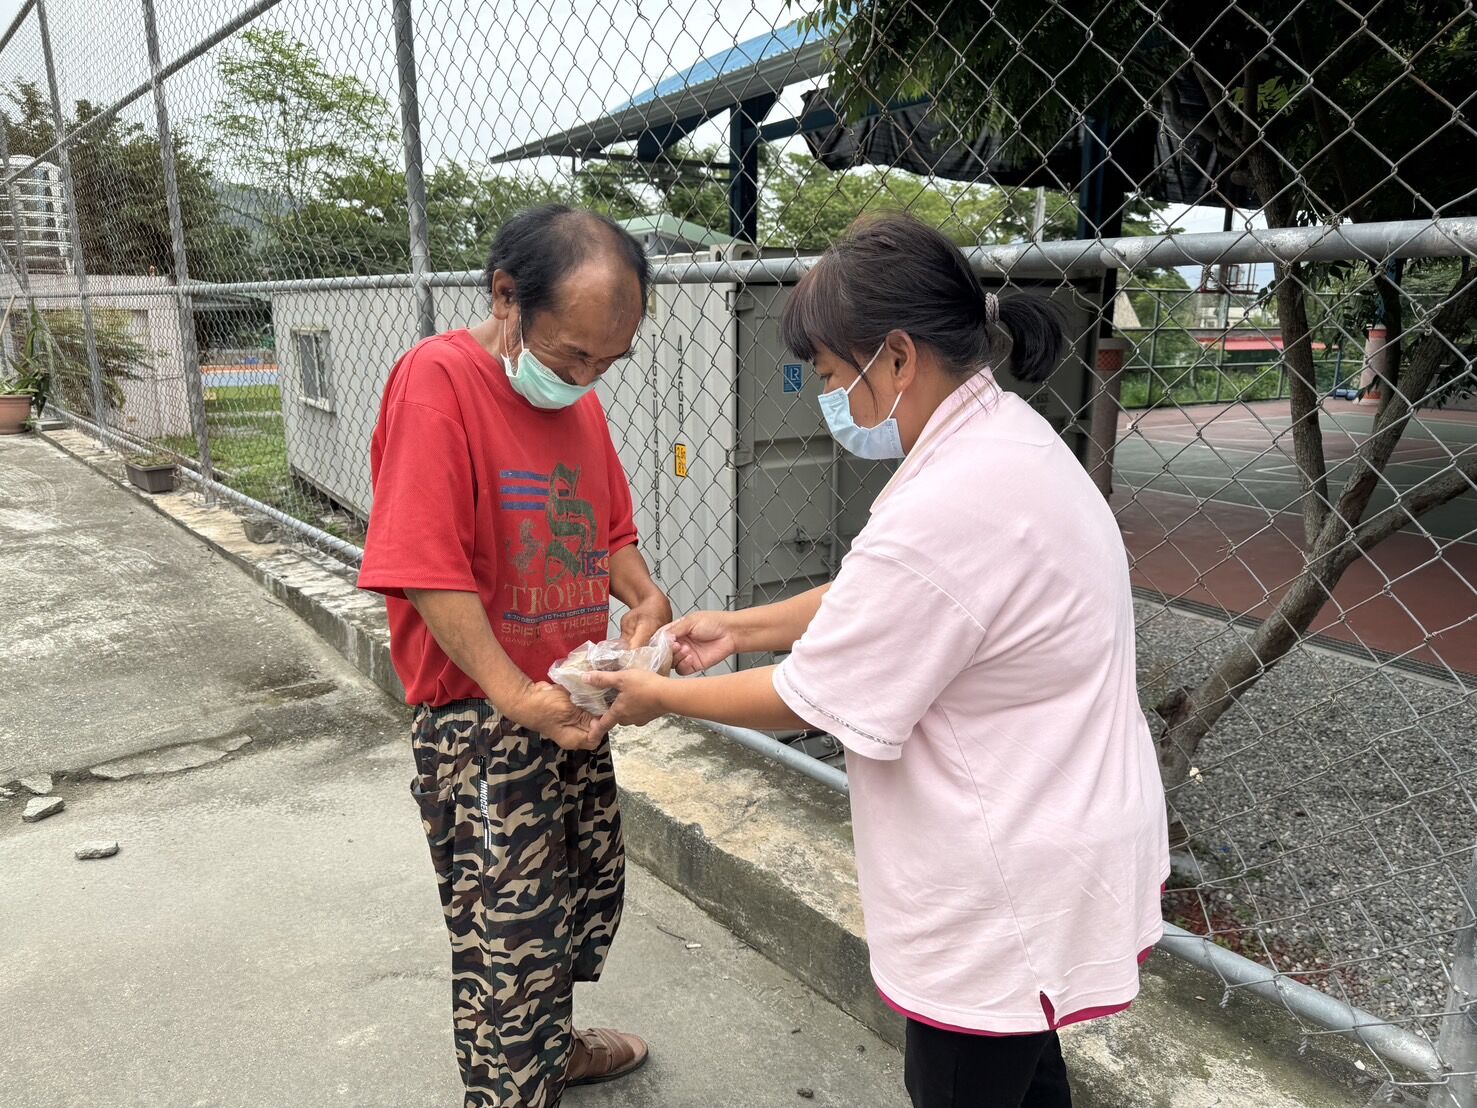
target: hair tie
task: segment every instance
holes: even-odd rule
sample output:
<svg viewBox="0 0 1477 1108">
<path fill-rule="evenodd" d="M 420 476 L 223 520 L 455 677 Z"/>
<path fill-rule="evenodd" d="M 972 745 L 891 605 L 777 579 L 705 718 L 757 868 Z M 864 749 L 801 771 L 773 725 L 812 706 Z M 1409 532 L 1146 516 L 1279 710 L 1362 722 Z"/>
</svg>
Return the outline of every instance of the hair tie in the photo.
<svg viewBox="0 0 1477 1108">
<path fill-rule="evenodd" d="M 994 293 L 986 292 L 984 297 L 985 307 L 985 313 L 987 324 L 992 326 L 998 323 L 999 317 L 999 299 Z"/>
</svg>

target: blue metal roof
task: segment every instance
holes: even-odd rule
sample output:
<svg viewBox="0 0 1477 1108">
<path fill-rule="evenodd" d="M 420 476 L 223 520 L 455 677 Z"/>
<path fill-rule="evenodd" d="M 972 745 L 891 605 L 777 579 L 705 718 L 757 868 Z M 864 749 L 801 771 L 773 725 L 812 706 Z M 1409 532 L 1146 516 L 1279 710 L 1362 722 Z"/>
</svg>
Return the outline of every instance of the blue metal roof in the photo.
<svg viewBox="0 0 1477 1108">
<path fill-rule="evenodd" d="M 489 160 L 496 163 L 541 156 L 591 156 L 616 143 L 636 140 L 643 134 L 675 126 L 687 128 L 757 97 L 780 93 L 786 86 L 828 74 L 830 37 L 824 30 L 805 30 L 796 22 L 738 43 L 671 75 L 593 120 L 497 154 Z"/>
<path fill-rule="evenodd" d="M 700 61 L 686 69 L 667 78 L 608 111 L 612 116 L 643 104 L 668 97 L 687 89 L 752 68 L 762 62 L 792 54 L 813 43 L 824 43 L 829 36 L 822 30 L 801 28 L 801 20 L 791 24 L 748 39 Z"/>
</svg>

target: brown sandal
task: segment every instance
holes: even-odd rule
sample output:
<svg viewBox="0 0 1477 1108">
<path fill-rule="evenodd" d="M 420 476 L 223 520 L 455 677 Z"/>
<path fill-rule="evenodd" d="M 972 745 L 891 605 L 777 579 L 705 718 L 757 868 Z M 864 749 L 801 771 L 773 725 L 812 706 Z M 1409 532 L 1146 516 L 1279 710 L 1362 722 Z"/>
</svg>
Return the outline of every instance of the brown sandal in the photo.
<svg viewBox="0 0 1477 1108">
<path fill-rule="evenodd" d="M 649 1052 L 646 1043 L 638 1036 L 604 1028 L 595 1028 L 574 1031 L 574 1045 L 568 1068 L 567 1086 L 599 1084 L 623 1077 L 640 1068 L 647 1060 Z"/>
</svg>

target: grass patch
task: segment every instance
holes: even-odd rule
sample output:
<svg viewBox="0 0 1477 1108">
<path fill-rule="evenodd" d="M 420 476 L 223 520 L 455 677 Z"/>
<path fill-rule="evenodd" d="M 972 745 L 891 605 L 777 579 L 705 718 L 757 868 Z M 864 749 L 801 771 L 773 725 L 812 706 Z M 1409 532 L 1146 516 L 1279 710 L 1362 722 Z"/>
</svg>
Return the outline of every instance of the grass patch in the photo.
<svg viewBox="0 0 1477 1108">
<path fill-rule="evenodd" d="M 231 386 L 207 386 L 205 390 L 205 403 L 207 414 L 217 410 L 238 409 L 271 409 L 281 413 L 281 396 L 279 386 L 266 384 Z"/>
<path fill-rule="evenodd" d="M 287 456 L 280 390 L 276 385 L 246 385 L 206 389 L 206 415 L 213 465 L 218 481 L 244 494 L 348 541 L 361 543 L 365 534 L 359 522 L 336 508 L 316 491 L 292 478 Z M 159 445 L 184 457 L 199 461 L 194 435 L 164 437 Z"/>
<path fill-rule="evenodd" d="M 276 385 L 246 385 L 207 388 L 205 402 L 213 466 L 220 481 L 249 496 L 306 520 L 322 514 L 322 505 L 292 481 L 287 456 L 280 390 Z M 191 459 L 199 460 L 194 436 L 173 436 L 162 441 L 164 446 Z"/>
<path fill-rule="evenodd" d="M 1279 399 L 1288 396 L 1287 380 L 1277 365 L 1237 367 L 1229 365 L 1221 367 L 1203 364 L 1195 366 L 1164 366 L 1154 370 L 1129 368 L 1124 374 L 1120 404 L 1126 410 L 1208 403 L 1246 402 Z M 1332 359 L 1319 359 L 1315 364 L 1318 393 L 1325 396 L 1337 385 L 1342 368 Z"/>
</svg>

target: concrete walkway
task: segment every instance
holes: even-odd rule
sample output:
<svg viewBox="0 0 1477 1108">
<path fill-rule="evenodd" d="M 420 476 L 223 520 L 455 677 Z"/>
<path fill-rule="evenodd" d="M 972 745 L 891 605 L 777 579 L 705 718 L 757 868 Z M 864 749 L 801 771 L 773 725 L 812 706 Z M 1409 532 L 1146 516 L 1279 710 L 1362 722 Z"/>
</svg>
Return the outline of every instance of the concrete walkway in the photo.
<svg viewBox="0 0 1477 1108">
<path fill-rule="evenodd" d="M 420 829 L 407 789 L 406 715 L 233 567 L 106 480 L 34 438 L 0 439 L 0 604 L 5 608 L 7 711 L 0 719 L 0 784 L 33 771 L 65 771 L 55 786 L 67 809 L 37 824 L 21 823 L 24 793 L 0 802 L 0 1084 L 7 1105 L 50 1106 L 448 1106 L 460 1103 L 449 1029 L 448 951 Z M 734 938 L 686 900 L 639 869 L 632 871 L 627 916 L 605 981 L 577 995 L 580 1022 L 626 1026 L 651 1038 L 654 1061 L 629 1082 L 569 1094 L 567 1105 L 763 1108 L 807 1103 L 888 1108 L 905 1104 L 896 1052 Z M 185 772 L 100 782 L 82 770 L 108 760 L 174 743 L 198 743 L 214 760 Z M 76 862 L 73 848 L 91 839 L 118 839 L 122 852 L 107 860 Z"/>
<path fill-rule="evenodd" d="M 0 626 L 5 627 L 5 683 L 10 692 L 0 716 L 0 783 L 36 771 L 82 771 L 105 761 L 179 742 L 226 742 L 248 734 L 261 743 L 321 733 L 326 721 L 350 734 L 399 731 L 399 721 L 387 724 L 381 703 L 340 689 L 351 671 L 310 629 L 252 583 L 239 569 L 138 500 L 35 436 L 0 438 Z"/>
</svg>

